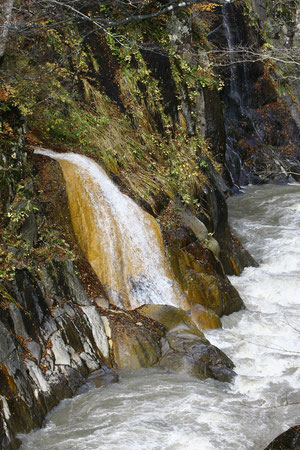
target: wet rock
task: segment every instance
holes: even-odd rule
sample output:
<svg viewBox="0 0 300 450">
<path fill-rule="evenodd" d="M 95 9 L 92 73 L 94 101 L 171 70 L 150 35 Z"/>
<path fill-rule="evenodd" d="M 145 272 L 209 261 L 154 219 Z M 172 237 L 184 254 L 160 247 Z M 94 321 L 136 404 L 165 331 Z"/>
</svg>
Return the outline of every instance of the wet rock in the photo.
<svg viewBox="0 0 300 450">
<path fill-rule="evenodd" d="M 41 325 L 45 317 L 49 317 L 50 313 L 36 279 L 26 270 L 22 269 L 23 270 L 16 270 L 15 279 L 12 284 L 13 294 L 16 299 L 22 308 L 22 315 L 26 330 L 30 337 L 34 338 L 37 330 L 33 323 L 37 325 Z"/>
<path fill-rule="evenodd" d="M 175 328 L 181 327 L 181 329 L 193 330 L 199 333 L 195 326 L 195 325 L 185 311 L 179 308 L 173 306 L 167 305 L 158 305 L 150 304 L 148 305 L 144 305 L 138 308 L 139 313 L 152 319 L 162 324 L 169 331 Z M 204 337 L 203 333 L 200 332 L 199 335 Z"/>
<path fill-rule="evenodd" d="M 106 358 L 109 358 L 109 350 L 107 338 L 105 331 L 105 327 L 103 323 L 102 319 L 94 306 L 86 306 L 81 308 L 85 314 L 88 319 L 93 336 L 98 349 L 100 352 L 100 354 Z"/>
<path fill-rule="evenodd" d="M 13 321 L 14 326 L 14 330 L 17 335 L 21 336 L 27 340 L 26 345 L 30 352 L 37 361 L 39 362 L 41 357 L 41 348 L 39 344 L 33 340 L 29 338 L 28 334 L 27 334 L 20 309 L 15 305 L 11 303 L 9 306 L 10 314 L 11 317 Z"/>
<path fill-rule="evenodd" d="M 88 383 L 94 385 L 92 386 L 99 387 L 104 386 L 108 384 L 115 383 L 119 382 L 119 377 L 117 373 L 112 370 L 109 370 L 101 369 L 92 373 L 88 378 Z"/>
<path fill-rule="evenodd" d="M 163 329 L 151 321 L 140 315 L 138 311 L 127 312 L 120 310 L 111 310 L 107 316 L 111 329 L 113 355 L 116 366 L 120 369 L 127 369 L 132 370 L 151 366 L 157 363 L 161 355 L 161 338 L 164 334 Z"/>
<path fill-rule="evenodd" d="M 299 101 L 293 90 L 293 82 L 288 82 L 284 89 L 289 95 L 282 95 L 277 87 L 282 78 L 281 70 L 286 73 L 286 66 L 283 62 L 277 69 L 269 69 L 261 62 L 256 61 L 246 63 L 240 62 L 231 67 L 231 74 L 227 69 L 227 79 L 232 82 L 226 82 L 221 95 L 224 102 L 225 110 L 224 114 L 227 138 L 226 161 L 226 167 L 229 173 L 228 181 L 235 191 L 244 185 L 254 181 L 259 182 L 268 182 L 279 177 L 284 180 L 284 170 L 289 176 L 292 167 L 299 158 Z M 228 25 L 222 27 L 228 42 L 228 47 L 240 48 L 250 44 L 259 51 L 263 43 L 261 39 L 263 35 L 259 29 L 259 23 L 266 33 L 267 40 L 273 39 L 274 50 L 278 52 L 287 48 L 292 48 L 296 30 L 296 11 L 295 2 L 279 2 L 277 6 L 263 0 L 252 0 L 252 5 L 259 18 L 255 27 L 244 19 L 254 11 L 247 11 L 248 5 L 244 2 L 229 2 L 222 9 L 223 17 Z M 279 154 L 279 162 L 284 161 L 283 170 L 274 164 L 274 158 L 268 158 L 268 153 L 274 150 Z M 288 78 L 293 78 L 293 68 L 291 67 Z M 214 43 L 218 46 L 221 42 L 220 37 L 218 42 L 211 36 Z"/>
<path fill-rule="evenodd" d="M 91 302 L 88 297 L 79 279 L 75 273 L 74 266 L 71 260 L 68 259 L 63 262 L 58 261 L 54 263 L 58 270 L 55 272 L 59 274 L 58 281 L 60 288 L 62 288 L 66 296 L 70 296 L 74 302 L 81 306 L 90 306 Z"/>
<path fill-rule="evenodd" d="M 105 309 L 109 308 L 109 301 L 104 297 L 96 297 L 94 300 L 94 301 L 96 304 L 98 306 L 102 308 L 107 308 Z"/>
<path fill-rule="evenodd" d="M 212 329 L 221 328 L 222 326 L 221 320 L 215 312 L 208 308 L 206 308 L 202 305 L 193 305 L 191 308 L 191 317 L 193 321 L 199 328 L 203 330 L 208 329 Z"/>
<path fill-rule="evenodd" d="M 0 343 L 0 429 L 4 430 L 4 435 L 0 437 L 0 448 L 14 448 L 15 437 L 16 433 L 28 432 L 34 428 L 41 425 L 45 414 L 61 400 L 74 394 L 85 381 L 85 377 L 91 372 L 111 365 L 109 347 L 104 324 L 96 308 L 88 302 L 88 306 L 80 306 L 76 303 L 64 298 L 64 291 L 72 292 L 75 286 L 82 286 L 75 280 L 76 274 L 71 271 L 71 278 L 67 276 L 64 282 L 73 285 L 60 287 L 57 283 L 58 276 L 52 264 L 49 276 L 53 281 L 43 285 L 42 278 L 38 280 L 26 270 L 18 270 L 10 291 L 12 300 L 4 309 L 0 308 Z M 61 306 L 49 306 L 45 297 L 49 288 L 59 301 Z M 80 290 L 75 296 L 77 301 L 84 302 L 85 298 Z"/>
<path fill-rule="evenodd" d="M 233 369 L 234 365 L 230 359 L 221 351 L 217 348 L 211 345 L 208 341 L 187 332 L 183 333 L 172 332 L 167 334 L 167 341 L 169 348 L 162 357 L 159 363 L 160 366 L 176 372 L 182 373 L 202 379 L 210 378 L 214 378 L 220 381 L 231 382 L 235 375 Z"/>
<path fill-rule="evenodd" d="M 0 321 L 0 396 L 2 399 L 2 414 L 0 414 L 0 421 L 5 432 L 4 440 L 9 444 L 17 432 L 28 432 L 35 426 L 41 425 L 44 411 L 38 404 L 34 394 L 34 388 L 31 383 L 31 379 L 27 373 L 26 367 L 20 355 L 21 351 L 19 344 L 7 328 Z M 2 443 L 0 442 L 1 448 L 3 448 Z"/>
<path fill-rule="evenodd" d="M 219 316 L 226 315 L 244 308 L 244 304 L 238 293 L 227 278 L 224 275 L 223 269 L 220 263 L 214 259 L 212 253 L 207 249 L 205 249 L 195 242 L 184 248 L 179 249 L 174 246 L 167 248 L 170 262 L 176 277 L 183 291 L 187 292 L 188 300 L 191 306 L 195 304 L 200 304 L 211 309 Z"/>
<path fill-rule="evenodd" d="M 291 428 L 280 435 L 270 444 L 267 446 L 265 450 L 298 450 L 300 447 L 300 425 L 292 427 Z"/>
<path fill-rule="evenodd" d="M 234 378 L 235 374 L 233 370 L 234 365 L 230 359 L 221 351 L 217 348 L 211 345 L 202 332 L 197 328 L 184 311 L 174 307 L 166 305 L 144 305 L 138 309 L 139 312 L 163 324 L 167 330 L 162 347 L 162 356 L 159 361 L 160 366 L 169 370 L 180 373 L 184 373 L 191 376 L 195 376 L 201 379 L 212 378 L 229 382 Z"/>
<path fill-rule="evenodd" d="M 222 180 L 220 176 L 214 169 L 209 161 L 207 161 L 208 170 L 207 174 L 211 183 L 211 187 L 207 188 L 204 194 L 206 201 L 205 202 L 208 214 L 210 218 L 209 221 L 206 216 L 200 217 L 201 220 L 206 221 L 207 228 L 214 233 L 214 237 L 217 241 L 220 249 L 217 255 L 219 260 L 222 264 L 225 274 L 230 275 L 240 275 L 245 267 L 252 266 L 257 266 L 257 264 L 248 252 L 243 247 L 234 235 L 228 225 L 228 210 L 226 202 L 226 193 L 228 196 L 228 188 Z"/>
</svg>

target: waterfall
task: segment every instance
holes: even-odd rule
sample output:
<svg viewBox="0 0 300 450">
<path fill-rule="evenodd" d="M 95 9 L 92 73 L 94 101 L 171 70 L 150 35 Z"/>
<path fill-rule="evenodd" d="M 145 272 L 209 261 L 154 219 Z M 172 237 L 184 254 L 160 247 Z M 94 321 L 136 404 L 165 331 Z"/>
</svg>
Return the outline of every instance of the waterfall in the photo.
<svg viewBox="0 0 300 450">
<path fill-rule="evenodd" d="M 242 61 L 237 61 L 237 56 L 243 58 L 242 54 L 242 50 L 245 45 L 246 38 L 243 35 L 243 29 L 242 31 L 243 24 L 237 22 L 233 8 L 231 4 L 225 4 L 222 8 L 222 12 L 223 24 L 229 52 L 230 64 L 230 73 L 231 77 L 230 94 L 232 100 L 236 102 L 242 114 L 247 114 L 247 105 L 250 95 L 249 91 L 248 70 L 247 63 Z"/>
<path fill-rule="evenodd" d="M 231 28 L 229 18 L 229 13 L 228 11 L 229 5 L 224 5 L 222 9 L 223 25 L 224 25 L 225 33 L 226 38 L 229 51 L 230 65 L 231 84 L 230 85 L 230 95 L 234 101 L 236 101 L 238 105 L 242 108 L 243 106 L 243 101 L 238 88 L 238 82 L 237 63 L 235 62 L 235 58 L 234 51 L 236 46 L 233 34 Z"/>
<path fill-rule="evenodd" d="M 52 151 L 39 148 L 34 153 L 54 158 L 60 163 L 65 179 L 69 205 L 73 227 L 79 244 L 104 287 L 111 302 L 118 306 L 130 308 L 135 308 L 145 303 L 166 304 L 185 307 L 185 296 L 181 293 L 169 267 L 165 254 L 163 242 L 159 226 L 153 217 L 144 211 L 131 199 L 122 193 L 97 163 L 87 157 L 73 153 L 66 153 L 60 154 Z"/>
<path fill-rule="evenodd" d="M 225 35 L 229 52 L 230 68 L 230 87 L 227 96 L 227 108 L 225 117 L 225 121 L 227 137 L 225 159 L 225 164 L 233 184 L 233 191 L 238 191 L 243 184 L 248 184 L 248 176 L 245 170 L 242 166 L 242 161 L 238 149 L 230 137 L 229 127 L 231 123 L 235 123 L 235 126 L 238 128 L 241 121 L 249 118 L 249 109 L 248 107 L 251 95 L 248 79 L 248 73 L 247 63 L 237 61 L 236 54 L 241 55 L 237 51 L 240 45 L 242 48 L 244 44 L 243 32 L 240 28 L 242 24 L 237 23 L 234 11 L 232 6 L 229 2 L 222 7 L 222 16 Z"/>
</svg>

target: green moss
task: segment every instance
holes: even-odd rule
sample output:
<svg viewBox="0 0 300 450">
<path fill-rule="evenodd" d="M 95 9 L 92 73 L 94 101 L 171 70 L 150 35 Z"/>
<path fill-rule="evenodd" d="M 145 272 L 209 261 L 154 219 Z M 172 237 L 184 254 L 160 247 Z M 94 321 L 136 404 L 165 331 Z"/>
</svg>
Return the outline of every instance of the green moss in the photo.
<svg viewBox="0 0 300 450">
<path fill-rule="evenodd" d="M 155 210 L 157 197 L 181 197 L 182 202 L 192 207 L 197 200 L 196 192 L 208 181 L 199 158 L 200 153 L 210 158 L 209 148 L 201 135 L 200 130 L 196 130 L 196 136 L 190 137 L 180 105 L 186 94 L 192 114 L 196 104 L 197 92 L 204 87 L 212 88 L 220 86 L 210 64 L 204 66 L 197 62 L 187 63 L 182 56 L 173 49 L 166 24 L 168 17 L 162 16 L 157 19 L 134 24 L 101 37 L 106 40 L 107 47 L 119 65 L 114 81 L 120 92 L 120 99 L 126 111 L 122 111 L 99 87 L 94 78 L 100 70 L 101 62 L 88 45 L 79 45 L 81 37 L 75 26 L 40 31 L 38 39 L 25 47 L 19 42 L 18 52 L 6 60 L 7 70 L 12 72 L 14 60 L 17 56 L 16 65 L 19 76 L 13 81 L 6 83 L 6 92 L 11 98 L 12 103 L 27 116 L 30 129 L 49 145 L 63 142 L 66 150 L 78 151 L 96 159 L 108 173 L 118 175 L 124 187 L 134 198 L 145 201 Z M 148 42 L 164 54 L 168 61 L 174 83 L 172 95 L 177 103 L 177 121 L 166 112 L 166 105 L 160 81 L 147 64 L 142 54 L 143 42 Z M 40 61 L 33 61 L 32 54 L 38 54 Z M 188 10 L 180 14 L 187 15 L 192 14 Z M 25 82 L 25 70 L 30 80 Z"/>
</svg>

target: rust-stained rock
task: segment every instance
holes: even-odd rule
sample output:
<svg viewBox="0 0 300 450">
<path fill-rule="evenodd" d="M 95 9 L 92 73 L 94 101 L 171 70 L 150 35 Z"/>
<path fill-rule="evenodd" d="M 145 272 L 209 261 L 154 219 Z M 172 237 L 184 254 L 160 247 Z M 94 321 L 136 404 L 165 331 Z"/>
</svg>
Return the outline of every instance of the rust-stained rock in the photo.
<svg viewBox="0 0 300 450">
<path fill-rule="evenodd" d="M 213 255 L 208 249 L 202 248 L 200 244 L 194 242 L 180 249 L 170 245 L 168 248 L 168 255 L 173 270 L 180 284 L 182 290 L 187 293 L 188 300 L 191 306 L 195 304 L 200 304 L 212 310 L 219 316 L 238 311 L 244 307 L 243 302 L 238 293 L 224 274 L 222 267 L 218 261 L 214 259 Z"/>
</svg>

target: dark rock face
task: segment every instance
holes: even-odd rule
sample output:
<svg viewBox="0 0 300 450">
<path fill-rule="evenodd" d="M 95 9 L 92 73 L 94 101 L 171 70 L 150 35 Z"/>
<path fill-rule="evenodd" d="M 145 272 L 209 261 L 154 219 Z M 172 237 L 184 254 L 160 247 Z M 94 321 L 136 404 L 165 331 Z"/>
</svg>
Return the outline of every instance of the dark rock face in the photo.
<svg viewBox="0 0 300 450">
<path fill-rule="evenodd" d="M 74 395 L 76 391 L 84 382 L 87 375 L 94 370 L 107 367 L 110 362 L 108 343 L 101 318 L 86 296 L 85 302 L 82 301 L 82 290 L 80 301 L 83 306 L 76 305 L 76 296 L 66 299 L 63 290 L 58 290 L 54 302 L 49 302 L 52 294 L 42 282 L 25 270 L 18 270 L 10 294 L 11 302 L 1 305 L 0 314 L 0 397 L 2 404 L 0 419 L 2 434 L 0 441 L 1 448 L 18 448 L 14 437 L 16 433 L 28 432 L 33 428 L 41 425 L 45 414 L 62 399 Z M 72 269 L 72 262 L 67 262 L 59 275 L 64 281 L 64 286 L 69 286 L 70 290 L 76 284 L 80 291 L 80 283 Z M 50 280 L 52 274 L 47 272 Z M 44 295 L 39 287 L 43 287 Z M 68 273 L 63 277 L 64 270 Z M 73 284 L 69 283 L 71 277 Z"/>
<path fill-rule="evenodd" d="M 147 45 L 144 44 L 143 48 L 141 51 L 142 55 L 153 75 L 158 81 L 162 95 L 163 95 L 165 108 L 165 113 L 171 117 L 173 121 L 178 121 L 178 100 L 176 94 L 176 87 L 175 83 L 173 79 L 168 55 L 156 44 L 151 43 Z"/>
<path fill-rule="evenodd" d="M 61 261 L 57 260 L 52 262 L 52 278 L 51 280 L 53 284 L 47 286 L 54 295 L 59 295 L 59 292 L 63 292 L 64 298 L 72 298 L 73 302 L 80 306 L 91 306 L 91 302 L 88 297 L 80 281 L 76 275 L 74 270 L 74 266 L 71 260 Z M 46 285 L 48 279 L 49 282 L 49 277 L 47 277 L 47 270 L 44 274 L 43 282 Z"/>
<path fill-rule="evenodd" d="M 222 105 L 220 99 L 216 90 L 212 90 L 207 88 L 203 88 L 203 93 L 205 105 L 205 120 L 206 124 L 205 129 L 205 136 L 208 140 L 213 149 L 214 157 L 215 155 L 216 160 L 222 164 L 224 163 L 224 159 L 226 147 L 226 134 L 224 120 L 223 110 Z"/>
<path fill-rule="evenodd" d="M 8 208 L 14 197 L 16 192 L 17 183 L 24 177 L 25 171 L 24 167 L 25 167 L 27 160 L 27 155 L 24 151 L 24 146 L 25 140 L 24 136 L 25 128 L 25 122 L 16 108 L 11 107 L 7 112 L 0 111 L 0 123 L 5 120 L 12 125 L 15 132 L 14 140 L 6 140 L 1 144 L 0 163 L 2 169 L 0 177 L 0 211 L 1 215 L 8 210 Z"/>
<path fill-rule="evenodd" d="M 204 194 L 204 204 L 208 215 L 199 217 L 206 225 L 209 231 L 213 233 L 220 246 L 220 251 L 219 258 L 227 275 L 240 275 L 244 268 L 250 266 L 257 266 L 256 262 L 234 235 L 228 224 L 228 210 L 226 202 L 226 195 L 229 189 L 221 177 L 214 169 L 209 161 L 207 161 L 207 174 L 210 181 L 210 185 L 206 190 Z"/>
<path fill-rule="evenodd" d="M 104 33 L 101 36 L 99 32 L 97 40 L 92 32 L 93 29 L 91 24 L 79 24 L 79 30 L 81 35 L 84 36 L 84 45 L 88 55 L 89 55 L 88 64 L 88 70 L 89 78 L 93 85 L 98 89 L 105 92 L 108 97 L 124 111 L 125 109 L 121 97 L 121 93 L 118 85 L 115 80 L 116 71 L 120 68 L 116 57 L 112 54 L 106 41 Z M 95 61 L 97 66 L 95 69 Z"/>
<path fill-rule="evenodd" d="M 240 2 L 227 4 L 219 10 L 219 23 L 214 33 L 209 37 L 219 49 L 221 43 L 227 42 L 229 54 L 228 69 L 223 70 L 222 76 L 227 80 L 221 96 L 225 105 L 224 113 L 226 133 L 226 146 L 225 165 L 231 178 L 230 183 L 234 190 L 238 190 L 240 186 L 250 183 L 263 183 L 272 180 L 279 182 L 287 182 L 290 176 L 298 173 L 300 166 L 300 136 L 296 118 L 293 112 L 296 107 L 290 98 L 288 110 L 286 98 L 281 99 L 275 82 L 262 62 L 244 62 L 236 61 L 234 53 L 239 48 L 253 48 L 259 50 L 262 43 L 262 36 L 257 23 L 256 27 L 247 21 L 247 8 Z M 256 9 L 262 18 L 265 13 L 266 2 L 253 2 Z"/>
<path fill-rule="evenodd" d="M 300 425 L 293 427 L 283 433 L 275 439 L 272 443 L 267 446 L 265 450 L 296 450 L 300 448 Z"/>
</svg>

